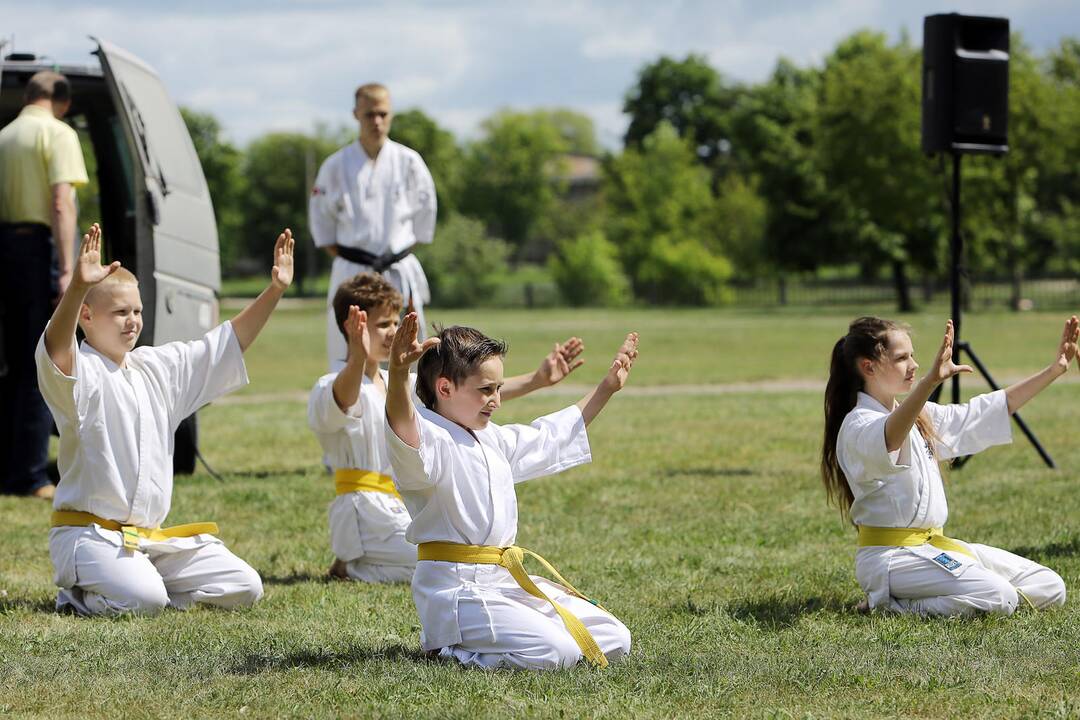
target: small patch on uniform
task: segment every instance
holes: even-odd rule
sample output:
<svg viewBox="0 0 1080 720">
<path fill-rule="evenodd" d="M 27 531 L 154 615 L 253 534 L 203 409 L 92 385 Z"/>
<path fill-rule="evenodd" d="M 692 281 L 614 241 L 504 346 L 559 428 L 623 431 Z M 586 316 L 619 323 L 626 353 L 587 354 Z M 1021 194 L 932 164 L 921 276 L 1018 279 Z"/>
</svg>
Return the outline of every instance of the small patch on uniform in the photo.
<svg viewBox="0 0 1080 720">
<path fill-rule="evenodd" d="M 954 570 L 961 567 L 961 563 L 946 553 L 942 553 L 934 558 L 934 561 L 938 563 L 948 570 Z"/>
</svg>

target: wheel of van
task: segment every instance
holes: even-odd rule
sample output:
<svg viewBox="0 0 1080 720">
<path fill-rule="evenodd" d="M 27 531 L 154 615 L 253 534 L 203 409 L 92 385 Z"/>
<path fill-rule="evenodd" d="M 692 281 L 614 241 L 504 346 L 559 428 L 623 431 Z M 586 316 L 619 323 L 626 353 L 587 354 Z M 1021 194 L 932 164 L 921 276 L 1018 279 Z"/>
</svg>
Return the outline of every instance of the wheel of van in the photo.
<svg viewBox="0 0 1080 720">
<path fill-rule="evenodd" d="M 197 440 L 197 416 L 193 414 L 182 421 L 175 434 L 173 464 L 174 475 L 185 475 L 194 473 L 196 462 Z"/>
</svg>

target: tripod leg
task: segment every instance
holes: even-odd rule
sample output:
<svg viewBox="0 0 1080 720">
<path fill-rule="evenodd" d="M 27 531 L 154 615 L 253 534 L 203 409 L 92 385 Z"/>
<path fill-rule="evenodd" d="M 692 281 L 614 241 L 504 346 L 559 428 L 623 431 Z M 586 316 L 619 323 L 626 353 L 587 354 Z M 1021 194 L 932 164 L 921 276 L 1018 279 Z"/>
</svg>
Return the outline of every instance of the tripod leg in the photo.
<svg viewBox="0 0 1080 720">
<path fill-rule="evenodd" d="M 1052 469 L 1056 469 L 1056 464 L 1050 455 L 1043 447 L 1035 434 L 1028 426 L 1018 413 L 1013 413 L 1013 418 L 1021 430 L 1032 444 L 1046 465 Z M 994 380 L 986 367 L 977 356 L 968 342 L 962 342 L 958 344 L 957 349 L 966 352 L 977 369 L 993 390 L 1000 390 L 999 386 Z M 966 457 L 961 461 L 954 464 L 958 467 L 962 466 L 966 461 Z"/>
</svg>

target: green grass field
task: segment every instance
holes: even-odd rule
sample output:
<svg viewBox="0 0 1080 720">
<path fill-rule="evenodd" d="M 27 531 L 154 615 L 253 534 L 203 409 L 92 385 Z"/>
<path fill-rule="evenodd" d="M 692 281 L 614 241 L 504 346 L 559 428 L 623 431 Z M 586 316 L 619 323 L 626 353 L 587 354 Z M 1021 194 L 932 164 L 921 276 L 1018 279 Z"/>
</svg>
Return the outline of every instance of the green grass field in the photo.
<svg viewBox="0 0 1080 720">
<path fill-rule="evenodd" d="M 586 339 L 588 363 L 568 382 L 583 389 L 598 378 L 625 330 L 640 331 L 642 355 L 625 394 L 615 399 L 591 429 L 593 464 L 519 487 L 520 543 L 545 555 L 573 582 L 623 619 L 635 637 L 631 658 L 602 672 L 584 666 L 550 674 L 470 671 L 422 658 L 409 589 L 325 582 L 330 556 L 325 512 L 333 490 L 305 421 L 304 392 L 323 369 L 323 311 L 310 303 L 281 310 L 248 355 L 251 386 L 200 413 L 203 451 L 226 481 L 221 485 L 204 473 L 178 480 L 170 523 L 215 519 L 227 544 L 263 574 L 267 596 L 250 612 L 171 611 L 152 619 L 85 619 L 55 614 L 46 539 L 49 508 L 39 501 L 1 497 L 0 618 L 0 715 L 55 717 L 693 717 L 1080 717 L 1080 606 L 1074 598 L 1060 611 L 958 621 L 855 615 L 854 534 L 825 503 L 816 470 L 821 428 L 821 396 L 828 351 L 850 317 L 820 312 L 618 311 L 477 311 L 432 313 L 441 322 L 473 323 L 510 341 L 509 373 L 530 371 L 553 341 L 575 333 Z M 1064 380 L 1023 412 L 1063 469 L 1047 471 L 1019 432 L 1014 445 L 990 450 L 950 476 L 951 535 L 1015 550 L 1057 569 L 1072 592 L 1080 592 L 1080 448 L 1075 445 L 1080 418 L 1080 384 Z M 997 376 L 1012 380 L 1049 362 L 1063 317 L 1039 314 L 968 315 L 963 330 Z M 505 405 L 502 422 L 526 420 L 572 402 L 569 387 Z M 943 316 L 910 316 L 920 356 L 931 356 Z"/>
</svg>

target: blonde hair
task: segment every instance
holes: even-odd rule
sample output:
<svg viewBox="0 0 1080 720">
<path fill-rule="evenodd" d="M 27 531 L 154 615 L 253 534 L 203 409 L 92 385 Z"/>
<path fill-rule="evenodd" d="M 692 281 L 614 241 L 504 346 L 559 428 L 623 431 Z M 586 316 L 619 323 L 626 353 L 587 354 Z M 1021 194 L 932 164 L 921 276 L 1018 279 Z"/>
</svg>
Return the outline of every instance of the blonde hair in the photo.
<svg viewBox="0 0 1080 720">
<path fill-rule="evenodd" d="M 122 285 L 126 285 L 138 287 L 138 279 L 134 274 L 125 268 L 121 267 L 114 272 L 99 283 L 93 286 L 84 298 L 84 304 L 92 304 L 95 300 L 95 295 L 99 294 L 107 288 Z"/>
<path fill-rule="evenodd" d="M 383 99 L 388 99 L 390 95 L 388 88 L 380 83 L 366 83 L 357 88 L 354 95 L 356 105 L 358 105 L 362 99 L 371 102 L 376 102 Z"/>
</svg>

